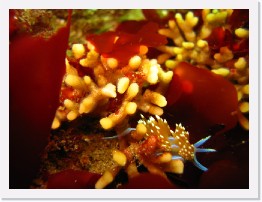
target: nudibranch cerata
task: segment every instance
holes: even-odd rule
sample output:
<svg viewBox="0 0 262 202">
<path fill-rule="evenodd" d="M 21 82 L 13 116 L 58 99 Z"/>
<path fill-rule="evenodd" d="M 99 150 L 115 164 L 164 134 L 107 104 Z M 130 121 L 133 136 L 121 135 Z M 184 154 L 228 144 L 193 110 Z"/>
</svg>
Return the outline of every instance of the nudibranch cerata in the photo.
<svg viewBox="0 0 262 202">
<path fill-rule="evenodd" d="M 183 124 L 176 124 L 175 131 L 171 130 L 166 120 L 161 118 L 156 115 L 156 119 L 151 116 L 147 121 L 143 115 L 141 115 L 142 119 L 138 122 L 145 125 L 147 129 L 146 136 L 154 135 L 158 136 L 161 142 L 161 146 L 163 150 L 160 154 L 168 151 L 172 152 L 172 159 L 177 159 L 193 161 L 194 165 L 203 171 L 207 171 L 208 169 L 200 163 L 198 161 L 196 155 L 197 152 L 215 152 L 215 149 L 205 148 L 198 148 L 201 146 L 208 140 L 209 140 L 211 136 L 209 136 L 200 140 L 194 144 L 189 143 L 189 132 L 184 129 L 186 128 L 181 125 Z"/>
<path fill-rule="evenodd" d="M 209 170 L 204 166 L 197 160 L 196 153 L 201 152 L 216 152 L 216 149 L 206 148 L 200 148 L 203 144 L 211 138 L 211 135 L 204 138 L 193 144 L 189 143 L 189 133 L 181 123 L 176 125 L 175 130 L 172 130 L 166 120 L 161 118 L 157 114 L 155 117 L 151 116 L 147 120 L 141 113 L 141 118 L 137 123 L 145 126 L 146 132 L 144 136 L 140 142 L 143 142 L 151 136 L 157 136 L 157 145 L 158 143 L 157 149 L 154 154 L 156 157 L 168 152 L 172 154 L 172 160 L 178 159 L 184 161 L 192 161 L 194 165 L 198 168 L 203 171 Z M 124 131 L 116 136 L 110 137 L 105 137 L 102 139 L 110 139 L 118 137 L 129 135 L 132 131 L 136 131 L 136 133 L 142 133 L 144 132 L 138 131 L 140 127 L 135 128 L 128 128 Z"/>
</svg>

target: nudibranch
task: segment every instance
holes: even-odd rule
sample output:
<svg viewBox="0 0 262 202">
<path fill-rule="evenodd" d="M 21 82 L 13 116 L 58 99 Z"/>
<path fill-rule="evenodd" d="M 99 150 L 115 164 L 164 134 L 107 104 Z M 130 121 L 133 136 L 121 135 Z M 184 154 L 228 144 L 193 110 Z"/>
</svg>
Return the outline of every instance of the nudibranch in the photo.
<svg viewBox="0 0 262 202">
<path fill-rule="evenodd" d="M 159 175 L 167 179 L 166 172 L 169 172 L 177 174 L 182 174 L 184 170 L 184 161 L 192 161 L 196 167 L 204 171 L 208 170 L 206 167 L 199 163 L 196 157 L 196 152 L 215 152 L 215 149 L 203 148 L 199 148 L 212 136 L 209 136 L 193 144 L 189 143 L 189 132 L 180 124 L 176 124 L 176 127 L 174 131 L 171 129 L 166 120 L 157 115 L 155 117 L 151 116 L 147 119 L 141 114 L 141 118 L 138 122 L 136 128 L 128 128 L 114 136 L 102 138 L 105 139 L 120 138 L 120 147 L 112 152 L 113 159 L 116 163 L 115 169 L 108 171 L 107 170 L 97 182 L 95 188 L 104 188 L 113 181 L 115 177 L 123 166 L 126 171 L 129 178 L 139 175 L 137 168 L 137 164 L 142 165 L 147 168 L 148 172 Z"/>
<path fill-rule="evenodd" d="M 175 131 L 171 130 L 166 120 L 161 118 L 157 114 L 155 119 L 151 115 L 147 121 L 144 116 L 141 114 L 142 119 L 138 122 L 145 125 L 147 130 L 146 137 L 153 135 L 157 135 L 159 140 L 162 151 L 159 152 L 159 154 L 166 152 L 172 152 L 172 159 L 179 159 L 184 160 L 193 161 L 194 165 L 203 171 L 207 171 L 208 169 L 198 162 L 196 155 L 197 152 L 214 152 L 217 150 L 206 148 L 198 148 L 201 146 L 208 140 L 209 140 L 211 136 L 209 136 L 200 140 L 194 144 L 189 143 L 189 132 L 184 129 L 186 128 L 181 125 L 183 124 L 176 124 Z"/>
</svg>

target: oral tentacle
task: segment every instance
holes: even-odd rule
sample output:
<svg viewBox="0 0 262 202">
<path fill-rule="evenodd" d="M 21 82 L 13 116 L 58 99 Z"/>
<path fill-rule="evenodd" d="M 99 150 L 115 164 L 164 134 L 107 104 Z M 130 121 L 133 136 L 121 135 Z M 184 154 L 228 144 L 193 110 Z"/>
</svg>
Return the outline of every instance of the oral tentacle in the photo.
<svg viewBox="0 0 262 202">
<path fill-rule="evenodd" d="M 194 144 L 194 147 L 198 148 L 199 147 L 205 143 L 205 142 L 211 138 L 211 136 L 207 136 L 207 137 L 200 140 Z"/>
<path fill-rule="evenodd" d="M 203 148 L 196 148 L 195 152 L 216 152 L 216 150 L 215 149 Z"/>
<path fill-rule="evenodd" d="M 209 169 L 204 166 L 197 160 L 196 155 L 194 155 L 193 163 L 196 167 L 205 172 L 206 171 Z"/>
</svg>

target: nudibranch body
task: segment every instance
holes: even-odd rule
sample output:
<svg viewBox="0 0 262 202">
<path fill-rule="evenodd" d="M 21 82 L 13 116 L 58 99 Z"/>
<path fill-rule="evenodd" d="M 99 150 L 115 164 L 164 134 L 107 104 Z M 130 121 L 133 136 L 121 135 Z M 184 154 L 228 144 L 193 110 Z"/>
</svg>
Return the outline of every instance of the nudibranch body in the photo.
<svg viewBox="0 0 262 202">
<path fill-rule="evenodd" d="M 121 144 L 119 150 L 114 150 L 112 154 L 114 160 L 117 164 L 113 170 L 107 171 L 103 174 L 96 184 L 95 188 L 103 188 L 113 181 L 115 177 L 122 167 L 124 167 L 127 173 L 129 178 L 139 175 L 137 168 L 137 163 L 147 168 L 148 172 L 159 175 L 167 179 L 166 172 L 169 172 L 178 174 L 182 174 L 184 169 L 184 161 L 192 161 L 196 167 L 207 172 L 207 168 L 202 165 L 197 161 L 196 154 L 198 152 L 216 152 L 212 149 L 198 148 L 202 145 L 212 136 L 209 136 L 193 144 L 189 143 L 189 132 L 180 124 L 176 124 L 176 127 L 174 131 L 170 128 L 166 120 L 161 118 L 157 114 L 155 118 L 151 116 L 148 120 L 141 114 L 141 118 L 138 122 L 136 128 L 128 128 L 123 131 L 118 133 L 118 135 L 109 137 L 104 137 L 103 139 L 121 138 Z M 125 138 L 130 135 L 131 137 Z"/>
<path fill-rule="evenodd" d="M 142 119 L 138 122 L 145 125 L 147 130 L 146 137 L 153 135 L 157 135 L 159 139 L 160 147 L 163 150 L 158 152 L 160 154 L 164 152 L 172 152 L 172 159 L 179 159 L 193 161 L 194 165 L 205 172 L 208 169 L 199 163 L 196 157 L 196 152 L 214 152 L 217 150 L 211 149 L 198 148 L 203 145 L 211 136 L 205 137 L 207 138 L 202 139 L 194 144 L 189 143 L 189 132 L 185 130 L 185 128 L 180 124 L 176 124 L 175 131 L 171 130 L 166 120 L 161 118 L 156 115 L 156 119 L 151 116 L 147 121 L 142 114 Z"/>
</svg>

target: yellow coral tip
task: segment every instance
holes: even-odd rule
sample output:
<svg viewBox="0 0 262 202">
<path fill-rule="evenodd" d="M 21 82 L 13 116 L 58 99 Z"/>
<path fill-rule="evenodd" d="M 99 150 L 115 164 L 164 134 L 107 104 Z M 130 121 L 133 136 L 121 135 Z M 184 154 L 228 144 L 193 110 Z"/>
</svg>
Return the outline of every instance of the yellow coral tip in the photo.
<svg viewBox="0 0 262 202">
<path fill-rule="evenodd" d="M 112 128 L 113 126 L 113 122 L 110 118 L 106 117 L 107 118 L 102 118 L 100 121 L 101 126 L 105 129 L 107 130 Z"/>
<path fill-rule="evenodd" d="M 107 61 L 107 65 L 112 69 L 113 69 L 117 68 L 118 64 L 118 60 L 114 58 L 108 58 Z"/>
<path fill-rule="evenodd" d="M 134 102 L 129 102 L 126 106 L 126 113 L 130 115 L 134 114 L 136 112 L 137 108 L 137 104 Z"/>
<path fill-rule="evenodd" d="M 249 34 L 249 31 L 247 29 L 241 28 L 239 28 L 235 30 L 236 37 L 237 36 L 240 38 L 248 38 Z"/>
<path fill-rule="evenodd" d="M 113 153 L 113 159 L 117 164 L 121 166 L 125 166 L 127 161 L 126 155 L 122 152 L 118 150 L 114 150 Z"/>
<path fill-rule="evenodd" d="M 84 56 L 85 52 L 85 48 L 83 44 L 73 44 L 72 47 L 72 52 L 75 58 L 78 59 Z"/>
</svg>

